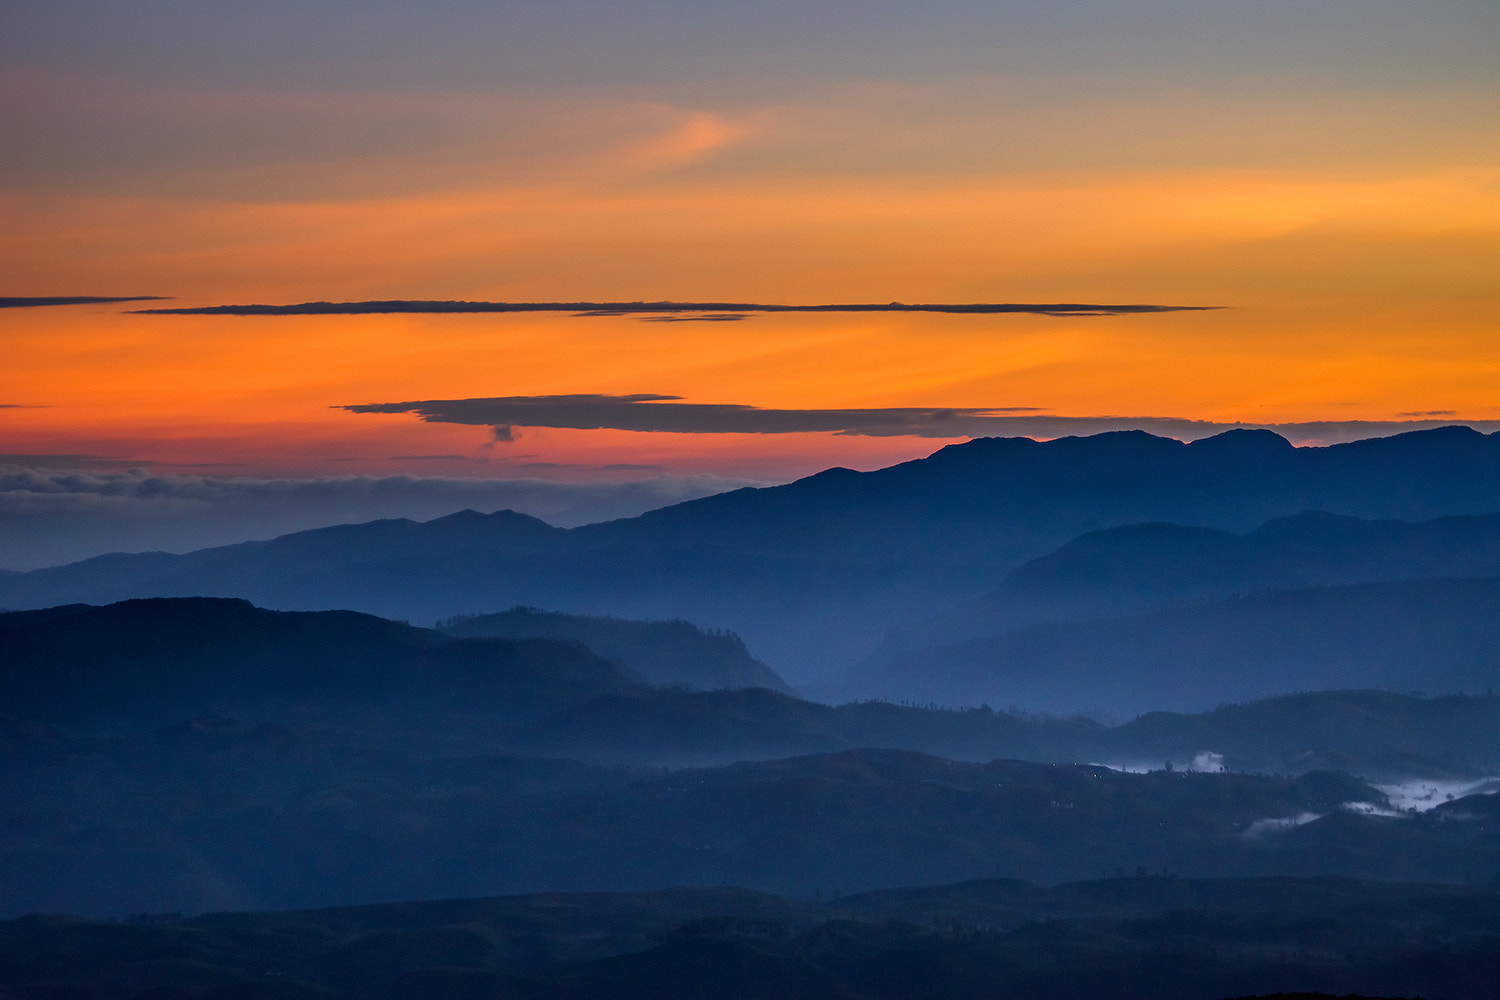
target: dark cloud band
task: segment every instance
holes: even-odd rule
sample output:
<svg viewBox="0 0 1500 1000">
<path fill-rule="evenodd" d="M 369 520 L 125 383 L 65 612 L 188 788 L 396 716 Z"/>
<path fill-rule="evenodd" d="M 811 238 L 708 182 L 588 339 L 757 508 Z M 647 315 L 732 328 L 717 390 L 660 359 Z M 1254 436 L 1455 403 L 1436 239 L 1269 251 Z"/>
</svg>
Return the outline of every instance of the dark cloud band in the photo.
<svg viewBox="0 0 1500 1000">
<path fill-rule="evenodd" d="M 0 308 L 22 308 L 52 306 L 100 304 L 112 304 L 130 302 L 162 300 L 164 296 L 136 296 L 118 297 L 90 296 L 34 296 L 32 297 L 0 297 Z"/>
<path fill-rule="evenodd" d="M 133 310 L 138 313 L 164 315 L 296 316 L 305 315 L 352 315 L 398 313 L 512 313 L 561 312 L 583 317 L 644 315 L 653 314 L 668 317 L 684 314 L 697 318 L 723 321 L 743 319 L 752 314 L 779 313 L 836 313 L 909 312 L 960 314 L 997 314 L 1014 313 L 1079 317 L 1210 310 L 1224 307 L 1139 304 L 1041 303 L 906 304 L 901 302 L 806 305 L 793 305 L 735 302 L 632 301 L 628 302 L 491 302 L 410 300 L 384 300 L 351 302 L 313 302 L 285 305 L 255 304 Z"/>
<path fill-rule="evenodd" d="M 679 397 L 657 394 L 579 394 L 573 395 L 503 397 L 347 405 L 340 408 L 356 413 L 414 414 L 429 422 L 495 427 L 497 441 L 515 440 L 514 428 L 602 429 L 673 433 L 735 433 L 748 434 L 829 433 L 864 436 L 910 436 L 948 439 L 987 436 L 1050 438 L 1138 429 L 1188 441 L 1237 428 L 1270 428 L 1293 441 L 1340 442 L 1449 425 L 1460 420 L 1322 421 L 1295 423 L 1225 423 L 1167 417 L 1100 416 L 1059 416 L 1046 414 L 1034 407 L 821 409 L 765 409 L 747 405 L 682 403 Z M 1500 421 L 1461 421 L 1477 430 L 1500 431 Z"/>
<path fill-rule="evenodd" d="M 949 438 L 969 435 L 971 423 L 999 413 L 1033 412 L 1033 407 L 990 409 L 910 408 L 853 409 L 766 409 L 740 404 L 702 404 L 678 402 L 679 397 L 656 394 L 611 395 L 580 394 L 571 395 L 416 401 L 350 405 L 341 408 L 357 413 L 413 413 L 430 422 L 484 425 L 505 429 L 496 439 L 511 440 L 509 429 L 516 426 L 579 429 L 607 429 L 676 433 L 728 433 L 771 434 L 813 432 L 873 435 L 912 435 Z"/>
</svg>

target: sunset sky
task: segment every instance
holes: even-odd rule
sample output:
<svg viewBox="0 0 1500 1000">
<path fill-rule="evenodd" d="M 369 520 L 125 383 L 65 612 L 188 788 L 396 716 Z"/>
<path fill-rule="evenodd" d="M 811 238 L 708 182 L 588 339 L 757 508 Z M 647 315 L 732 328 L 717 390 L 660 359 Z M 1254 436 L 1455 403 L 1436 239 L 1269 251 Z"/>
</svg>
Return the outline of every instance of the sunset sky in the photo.
<svg viewBox="0 0 1500 1000">
<path fill-rule="evenodd" d="M 563 525 L 614 516 L 741 484 L 785 481 L 833 465 L 875 469 L 980 433 L 1054 436 L 1131 426 L 1188 438 L 1236 425 L 1274 426 L 1298 443 L 1331 442 L 1449 421 L 1500 430 L 1500 8 L 1493 0 L 1211 0 L 917 3 L 913 0 L 437 0 L 433 3 L 8 0 L 0 19 L 0 296 L 164 296 L 166 301 L 0 308 L 0 568 L 28 568 L 116 549 L 191 547 L 346 520 L 512 506 Z M 363 300 L 1142 304 L 1223 308 L 1110 315 L 751 312 L 720 321 L 654 313 L 583 317 L 556 313 L 257 316 L 135 314 L 132 309 Z M 727 406 L 758 408 L 746 432 L 725 432 Z"/>
</svg>

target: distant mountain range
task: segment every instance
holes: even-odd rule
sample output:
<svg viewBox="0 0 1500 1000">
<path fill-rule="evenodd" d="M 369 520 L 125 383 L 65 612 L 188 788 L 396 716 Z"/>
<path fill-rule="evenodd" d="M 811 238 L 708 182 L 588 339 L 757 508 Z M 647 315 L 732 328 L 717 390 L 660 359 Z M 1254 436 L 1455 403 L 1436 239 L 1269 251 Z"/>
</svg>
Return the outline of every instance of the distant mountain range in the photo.
<svg viewBox="0 0 1500 1000">
<path fill-rule="evenodd" d="M 978 599 L 958 604 L 927 621 L 889 633 L 881 648 L 851 669 L 844 684 L 825 687 L 826 696 L 864 695 L 947 704 L 1015 704 L 1061 712 L 1092 710 L 1128 715 L 1158 707 L 1197 711 L 1219 702 L 1262 698 L 1283 692 L 1370 686 L 1437 693 L 1486 691 L 1500 685 L 1500 515 L 1452 517 L 1414 523 L 1307 512 L 1273 520 L 1246 534 L 1160 522 L 1094 531 L 1009 572 L 998 588 Z"/>
<path fill-rule="evenodd" d="M 1455 427 L 1320 448 L 1296 448 L 1268 431 L 1234 431 L 1187 444 L 1134 431 L 1055 440 L 983 439 L 944 448 L 928 458 L 865 474 L 836 468 L 782 487 L 740 490 L 653 511 L 640 517 L 563 530 L 512 512 L 457 514 L 422 524 L 398 520 L 336 527 L 182 555 L 113 555 L 32 573 L 0 575 L 0 606 L 27 608 L 152 596 L 234 596 L 284 610 L 344 607 L 417 622 L 524 605 L 590 615 L 685 620 L 734 631 L 792 683 L 835 680 L 846 665 L 870 653 L 891 627 L 913 626 L 997 586 L 1007 572 L 1090 531 L 1150 522 L 1241 532 L 1312 508 L 1347 517 L 1416 520 L 1500 513 L 1500 437 Z M 1240 571 L 1245 580 L 1261 579 L 1253 558 Z"/>
<path fill-rule="evenodd" d="M 1439 579 L 1273 592 L 1145 612 L 1129 616 L 1028 626 L 993 635 L 896 654 L 876 676 L 859 676 L 859 688 L 892 698 L 951 705 L 973 704 L 976 700 L 1069 712 L 1127 716 L 1157 708 L 1196 712 L 1217 703 L 1264 698 L 1287 692 L 1363 687 L 1418 693 L 1492 692 L 1500 687 L 1500 577 L 1473 580 Z"/>
</svg>

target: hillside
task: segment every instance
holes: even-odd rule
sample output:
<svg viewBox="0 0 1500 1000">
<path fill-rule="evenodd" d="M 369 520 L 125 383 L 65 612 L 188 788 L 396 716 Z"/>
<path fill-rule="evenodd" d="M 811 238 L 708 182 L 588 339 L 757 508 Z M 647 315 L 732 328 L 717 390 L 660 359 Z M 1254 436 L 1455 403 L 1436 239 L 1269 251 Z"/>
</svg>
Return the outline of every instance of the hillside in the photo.
<svg viewBox="0 0 1500 1000">
<path fill-rule="evenodd" d="M 1052 762 L 1088 761 L 1157 768 L 1172 760 L 1181 768 L 1203 753 L 1218 754 L 1232 771 L 1293 773 L 1329 766 L 1387 781 L 1415 776 L 1474 781 L 1500 764 L 1500 696 L 1427 697 L 1358 690 L 1288 695 L 1193 715 L 1157 711 L 1113 728 L 1088 719 L 1016 715 L 982 706 L 958 711 L 866 700 L 830 707 L 764 688 L 702 691 L 644 686 L 573 640 L 459 638 L 351 612 L 271 612 L 233 599 L 134 600 L 102 608 L 75 606 L 0 615 L 0 737 L 0 754 L 47 752 L 46 732 L 130 737 L 166 726 L 231 718 L 334 737 L 352 746 L 431 757 L 500 753 L 569 757 L 597 764 L 699 766 L 864 748 L 912 750 L 970 762 L 1010 758 Z"/>
<path fill-rule="evenodd" d="M 1048 554 L 1013 568 L 994 590 L 890 636 L 882 649 L 857 669 L 870 674 L 903 651 L 996 634 L 1035 624 L 1114 617 L 1172 605 L 1269 592 L 1409 580 L 1500 576 L 1500 515 L 1449 517 L 1427 521 L 1371 520 L 1306 510 L 1293 516 L 1273 519 L 1244 534 L 1191 525 L 1156 522 L 1120 526 L 1086 533 Z"/>
<path fill-rule="evenodd" d="M 962 705 L 983 701 L 1054 712 L 1101 711 L 1127 715 L 1158 709 L 1201 711 L 1220 703 L 1255 700 L 1289 692 L 1361 687 L 1440 694 L 1485 692 L 1500 687 L 1500 577 L 1479 579 L 1435 579 L 1279 591 L 1169 607 L 1128 616 L 1030 626 L 956 643 L 894 654 L 875 678 L 860 677 L 859 685 L 889 698 Z"/>
<path fill-rule="evenodd" d="M 649 684 L 707 690 L 761 687 L 792 694 L 792 689 L 773 671 L 751 656 L 743 641 L 731 633 L 708 633 L 685 621 L 634 621 L 605 617 L 571 615 L 520 607 L 492 615 L 463 616 L 438 623 L 438 630 L 453 637 L 538 638 L 577 640 Z"/>
<path fill-rule="evenodd" d="M 0 895 L 12 915 L 39 910 L 103 914 L 232 908 L 260 909 L 511 892 L 731 884 L 801 895 L 992 875 L 1050 882 L 1146 869 L 1187 875 L 1318 874 L 1444 879 L 1500 861 L 1500 848 L 1483 825 L 1338 814 L 1345 802 L 1385 803 L 1382 793 L 1340 772 L 1314 771 L 1296 778 L 1224 773 L 1123 773 L 1099 766 L 1017 762 L 960 763 L 906 750 L 854 750 L 698 769 L 620 770 L 504 755 L 424 759 L 288 727 L 205 722 L 120 738 L 40 738 L 4 763 L 9 822 L 0 836 Z M 1324 821 L 1280 831 L 1279 821 L 1328 814 Z M 1403 823 L 1395 834 L 1374 827 Z"/>
</svg>

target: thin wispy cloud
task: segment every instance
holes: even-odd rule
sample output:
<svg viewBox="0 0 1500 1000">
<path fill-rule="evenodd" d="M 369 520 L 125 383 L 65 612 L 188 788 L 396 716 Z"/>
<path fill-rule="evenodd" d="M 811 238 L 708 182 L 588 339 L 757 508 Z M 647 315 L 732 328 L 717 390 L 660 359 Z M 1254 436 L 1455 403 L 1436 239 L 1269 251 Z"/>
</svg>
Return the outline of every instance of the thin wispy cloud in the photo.
<svg viewBox="0 0 1500 1000">
<path fill-rule="evenodd" d="M 965 408 L 914 407 L 829 409 L 773 409 L 741 404 L 687 403 L 672 395 L 645 393 L 624 395 L 587 394 L 431 400 L 345 405 L 340 408 L 359 414 L 413 414 L 428 422 L 491 426 L 494 442 L 517 441 L 519 427 L 696 434 L 701 433 L 767 434 L 818 433 L 863 436 L 909 436 L 946 439 L 992 436 L 1051 438 L 1135 429 L 1191 441 L 1232 429 L 1268 428 L 1296 443 L 1329 444 L 1462 423 L 1485 432 L 1500 431 L 1500 421 L 1456 421 L 1451 419 L 1363 420 L 1272 423 L 1207 421 L 1160 416 L 1070 416 L 1049 414 L 1039 407 L 1021 406 Z"/>
<path fill-rule="evenodd" d="M 648 393 L 627 395 L 587 394 L 417 401 L 346 405 L 341 408 L 357 413 L 414 413 L 429 422 L 492 426 L 495 441 L 515 440 L 514 427 L 629 430 L 650 432 L 771 434 L 817 432 L 871 435 L 911 435 L 948 438 L 966 436 L 997 414 L 1034 412 L 1036 408 L 1023 406 L 987 409 L 919 408 L 825 409 L 767 409 L 748 405 L 683 403 L 675 396 Z"/>
<path fill-rule="evenodd" d="M 437 300 L 374 300 L 346 302 L 309 302 L 281 305 L 253 304 L 141 309 L 132 312 L 155 315 L 291 316 L 324 315 L 486 313 L 527 313 L 550 312 L 571 313 L 578 317 L 623 316 L 657 314 L 664 320 L 679 317 L 720 321 L 739 320 L 755 314 L 790 313 L 862 313 L 1031 314 L 1064 317 L 1091 317 L 1219 309 L 1223 306 L 1139 304 L 1060 303 L 899 303 L 785 304 L 742 302 L 634 301 L 624 302 L 564 301 L 548 302 L 504 302 Z"/>
<path fill-rule="evenodd" d="M 0 297 L 0 308 L 24 308 L 54 306 L 102 304 L 112 304 L 132 302 L 161 300 L 169 297 L 161 296 L 41 296 L 13 297 Z"/>
<path fill-rule="evenodd" d="M 0 468 L 9 466 L 34 469 L 92 469 L 116 467 L 123 468 L 150 464 L 142 459 L 116 456 L 103 456 L 79 453 L 0 453 Z"/>
</svg>

